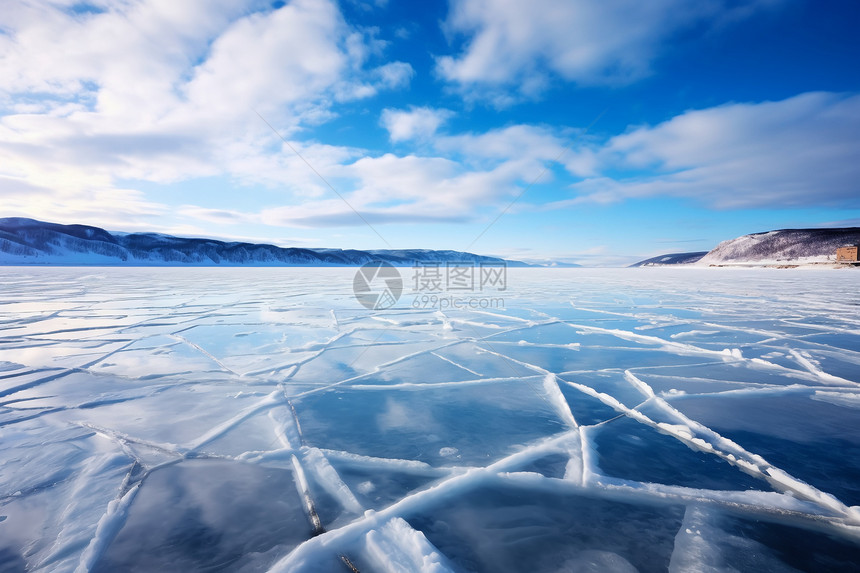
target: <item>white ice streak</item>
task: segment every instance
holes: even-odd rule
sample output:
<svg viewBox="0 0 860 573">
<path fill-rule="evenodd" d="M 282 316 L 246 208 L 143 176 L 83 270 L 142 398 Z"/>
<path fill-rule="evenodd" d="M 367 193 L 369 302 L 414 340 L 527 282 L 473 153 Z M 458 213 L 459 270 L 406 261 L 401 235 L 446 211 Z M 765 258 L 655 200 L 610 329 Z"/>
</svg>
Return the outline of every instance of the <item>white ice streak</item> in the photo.
<svg viewBox="0 0 860 573">
<path fill-rule="evenodd" d="M 369 531 L 365 537 L 365 550 L 376 571 L 387 573 L 453 573 L 453 569 L 446 558 L 429 542 L 423 533 L 415 530 L 403 519 L 396 517 L 391 519 L 376 530 Z"/>
<path fill-rule="evenodd" d="M 690 572 L 705 573 L 732 573 L 736 570 L 725 565 L 721 549 L 714 542 L 720 533 L 710 522 L 713 518 L 704 507 L 692 504 L 688 506 L 680 529 L 675 538 L 674 548 L 669 565 L 669 573 L 686 573 Z"/>
<path fill-rule="evenodd" d="M 276 405 L 269 410 L 268 416 L 272 423 L 275 435 L 282 447 L 288 449 L 298 447 L 301 443 L 300 431 L 296 421 L 290 409 L 285 405 Z"/>
<path fill-rule="evenodd" d="M 186 449 L 187 452 L 194 452 L 222 436 L 249 418 L 260 412 L 271 408 L 284 402 L 283 392 L 279 389 L 268 394 L 265 398 L 246 408 L 228 420 L 215 426 L 188 445 Z"/>
<path fill-rule="evenodd" d="M 337 529 L 323 533 L 301 544 L 285 557 L 269 569 L 270 573 L 312 571 L 315 563 L 320 556 L 337 548 L 356 543 L 370 531 L 378 528 L 392 518 L 410 514 L 428 506 L 440 500 L 465 493 L 481 485 L 498 474 L 511 471 L 536 459 L 558 451 L 560 442 L 570 439 L 570 433 L 540 440 L 513 454 L 484 467 L 468 469 L 464 472 L 455 474 L 430 487 L 408 495 L 378 512 L 371 510 L 366 511 L 363 517 Z"/>
<path fill-rule="evenodd" d="M 797 362 L 811 373 L 822 380 L 824 383 L 840 385 L 855 385 L 855 383 L 840 377 L 832 375 L 823 371 L 817 363 L 807 355 L 791 348 L 790 352 Z"/>
<path fill-rule="evenodd" d="M 655 396 L 653 389 L 649 385 L 645 383 L 634 375 L 630 370 L 625 370 L 624 375 L 625 379 L 645 396 L 646 399 L 654 398 Z"/>
<path fill-rule="evenodd" d="M 699 356 L 710 357 L 732 363 L 741 363 L 753 369 L 775 371 L 787 376 L 791 376 L 821 382 L 845 384 L 859 386 L 860 384 L 813 370 L 806 372 L 788 368 L 759 358 L 745 358 L 739 348 L 728 348 L 721 350 L 713 350 L 654 336 L 646 335 L 619 329 L 611 329 L 568 322 L 562 322 L 584 334 L 592 333 L 605 334 L 629 341 L 658 347 L 658 350 L 682 356 Z"/>
<path fill-rule="evenodd" d="M 588 485 L 592 477 L 592 470 L 590 466 L 593 463 L 591 457 L 590 445 L 586 434 L 588 427 L 584 426 L 580 426 L 577 433 L 559 444 L 564 448 L 564 453 L 568 456 L 563 479 L 584 486 Z"/>
<path fill-rule="evenodd" d="M 769 549 L 760 543 L 742 534 L 733 534 L 721 529 L 722 514 L 712 508 L 697 504 L 692 504 L 687 507 L 682 524 L 676 536 L 668 570 L 669 573 L 737 573 L 737 570 L 726 562 L 725 555 L 734 555 L 733 564 L 744 563 L 748 569 L 759 571 L 797 571 L 779 562 Z"/>
<path fill-rule="evenodd" d="M 441 311 L 437 311 L 433 314 L 441 321 L 443 326 L 443 330 L 448 331 L 452 331 L 453 327 L 448 317 Z"/>
<path fill-rule="evenodd" d="M 860 393 L 854 392 L 820 391 L 815 391 L 811 397 L 811 399 L 836 405 L 851 408 L 860 409 Z"/>
<path fill-rule="evenodd" d="M 425 390 L 435 388 L 463 387 L 467 386 L 500 384 L 520 381 L 531 382 L 543 378 L 543 376 L 536 375 L 530 376 L 490 377 L 448 382 L 422 382 L 418 383 L 410 382 L 405 382 L 389 384 L 351 384 L 349 389 L 364 391 L 373 391 L 408 390 Z"/>
<path fill-rule="evenodd" d="M 381 471 L 391 471 L 420 476 L 446 476 L 455 471 L 466 471 L 472 468 L 439 468 L 417 460 L 373 457 L 342 451 L 327 449 L 320 450 L 329 460 L 336 460 L 342 464 L 357 468 Z"/>
<path fill-rule="evenodd" d="M 479 378 L 483 377 L 481 374 L 469 368 L 464 365 L 454 361 L 440 354 L 435 352 L 431 352 L 432 355 L 461 369 Z"/>
<path fill-rule="evenodd" d="M 129 444 L 137 444 L 156 451 L 173 456 L 180 456 L 187 452 L 187 449 L 175 444 L 162 442 L 156 442 L 135 437 L 128 434 L 111 429 L 98 426 L 88 422 L 78 422 L 77 425 L 92 430 L 98 434 L 114 440 L 131 456 L 134 457 L 130 450 L 125 450 Z"/>
<path fill-rule="evenodd" d="M 300 463 L 296 456 L 292 454 L 291 461 L 296 485 L 298 493 L 304 504 L 306 513 L 312 526 L 314 533 L 318 533 L 323 531 L 320 518 L 316 511 L 315 507 L 306 476 Z"/>
<path fill-rule="evenodd" d="M 169 337 L 181 342 L 196 350 L 211 360 L 226 372 L 233 374 L 237 374 L 217 357 L 210 353 L 199 345 L 178 334 L 170 334 Z"/>
<path fill-rule="evenodd" d="M 598 475 L 585 486 L 572 480 L 551 478 L 532 472 L 502 472 L 486 478 L 488 482 L 499 479 L 507 484 L 518 484 L 526 490 L 535 490 L 591 496 L 637 504 L 658 505 L 696 504 L 734 513 L 754 519 L 784 523 L 801 524 L 806 527 L 850 537 L 856 542 L 860 542 L 860 527 L 833 516 L 817 504 L 777 492 L 750 490 L 741 491 L 705 489 L 629 480 Z"/>
<path fill-rule="evenodd" d="M 553 374 L 549 373 L 544 376 L 543 386 L 550 403 L 553 407 L 561 420 L 571 428 L 576 429 L 578 425 L 568 403 L 562 393 L 559 387 L 556 376 Z"/>
<path fill-rule="evenodd" d="M 285 378 L 289 379 L 304 365 L 309 363 L 316 359 L 320 358 L 324 353 L 332 349 L 334 344 L 342 339 L 351 335 L 360 330 L 373 330 L 365 328 L 356 327 L 349 330 L 340 332 L 324 341 L 319 341 L 309 342 L 303 345 L 292 348 L 290 353 L 297 354 L 305 353 L 301 358 L 292 360 L 275 365 L 267 365 L 266 367 L 250 370 L 242 373 L 242 376 L 251 378 L 263 375 L 273 376 L 285 370 L 290 369 L 291 371 Z"/>
<path fill-rule="evenodd" d="M 742 353 L 736 348 L 732 349 L 728 348 L 720 351 L 702 348 L 694 345 L 667 340 L 656 336 L 646 335 L 619 329 L 611 329 L 568 322 L 563 323 L 585 334 L 593 333 L 610 335 L 625 340 L 642 344 L 657 346 L 659 350 L 679 355 L 698 356 L 704 356 L 729 361 L 743 361 Z"/>
<path fill-rule="evenodd" d="M 80 474 L 75 477 L 70 490 L 63 500 L 65 506 L 61 512 L 53 517 L 53 525 L 60 529 L 47 555 L 38 564 L 37 568 L 51 567 L 56 570 L 65 569 L 62 564 L 71 561 L 79 562 L 81 554 L 90 544 L 96 533 L 98 524 L 101 520 L 104 506 L 98 504 L 106 502 L 114 504 L 115 488 L 111 486 L 112 478 L 123 476 L 124 487 L 128 487 L 130 461 L 127 455 L 117 453 L 107 453 L 94 458 L 86 466 Z"/>
<path fill-rule="evenodd" d="M 669 336 L 673 339 L 690 338 L 696 338 L 702 336 L 707 336 L 712 335 L 719 334 L 720 331 L 714 330 L 692 330 L 676 333 Z"/>
<path fill-rule="evenodd" d="M 305 447 L 300 450 L 305 468 L 316 476 L 316 482 L 344 507 L 348 511 L 358 514 L 362 513 L 364 509 L 350 489 L 342 480 L 335 469 L 331 465 L 321 450 L 311 447 Z"/>
<path fill-rule="evenodd" d="M 364 373 L 353 376 L 303 392 L 294 395 L 292 398 L 296 400 L 315 394 L 326 391 L 339 386 L 374 376 L 385 370 L 387 368 L 420 356 L 430 354 L 441 349 L 463 343 L 459 338 L 442 344 L 436 345 L 431 348 L 424 349 L 403 355 L 391 360 L 375 366 L 372 370 Z"/>
<path fill-rule="evenodd" d="M 716 455 L 733 465 L 750 474 L 764 479 L 776 488 L 816 503 L 844 520 L 848 524 L 860 525 L 860 508 L 848 507 L 835 497 L 791 476 L 787 473 L 774 467 L 760 456 L 749 452 L 739 445 L 705 426 L 691 420 L 675 409 L 661 398 L 655 396 L 649 399 L 679 423 L 656 422 L 638 410 L 629 408 L 610 395 L 598 391 L 588 386 L 570 381 L 562 380 L 567 384 L 597 399 L 628 417 L 663 433 L 672 436 L 696 450 Z M 539 366 L 508 357 L 503 358 L 544 374 L 550 373 Z M 637 379 L 637 387 L 648 386 L 642 381 Z M 653 390 L 649 388 L 647 392 L 653 395 Z M 636 378 L 630 373 L 628 377 Z"/>
<path fill-rule="evenodd" d="M 694 449 L 719 456 L 724 460 L 750 474 L 764 479 L 777 489 L 813 502 L 843 518 L 850 524 L 860 525 L 860 509 L 846 506 L 834 496 L 818 489 L 792 476 L 783 470 L 772 465 L 759 455 L 748 451 L 738 444 L 707 427 L 690 419 L 661 398 L 654 396 L 653 403 L 679 423 L 673 424 L 662 422 L 656 423 L 638 412 L 634 418 L 680 440 Z M 629 378 L 636 380 L 638 385 L 647 385 L 628 372 Z"/>
<path fill-rule="evenodd" d="M 131 506 L 140 489 L 140 482 L 130 485 L 131 475 L 130 472 L 120 487 L 120 495 L 109 503 L 106 511 L 97 524 L 95 533 L 86 548 L 81 555 L 79 563 L 74 573 L 89 573 L 98 562 L 104 552 L 116 536 L 125 523 Z"/>
</svg>

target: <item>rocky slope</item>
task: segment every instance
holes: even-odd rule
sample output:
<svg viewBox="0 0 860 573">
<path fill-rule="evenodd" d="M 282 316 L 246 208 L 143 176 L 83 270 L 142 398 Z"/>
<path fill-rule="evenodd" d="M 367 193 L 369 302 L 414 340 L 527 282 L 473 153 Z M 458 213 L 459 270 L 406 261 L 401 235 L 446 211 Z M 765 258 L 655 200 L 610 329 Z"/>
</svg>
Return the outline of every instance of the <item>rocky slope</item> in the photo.
<svg viewBox="0 0 860 573">
<path fill-rule="evenodd" d="M 789 229 L 751 234 L 722 242 L 698 261 L 697 265 L 740 265 L 747 264 L 762 265 L 803 264 L 835 262 L 835 254 L 838 247 L 860 244 L 860 227 L 847 228 L 803 229 Z"/>
</svg>

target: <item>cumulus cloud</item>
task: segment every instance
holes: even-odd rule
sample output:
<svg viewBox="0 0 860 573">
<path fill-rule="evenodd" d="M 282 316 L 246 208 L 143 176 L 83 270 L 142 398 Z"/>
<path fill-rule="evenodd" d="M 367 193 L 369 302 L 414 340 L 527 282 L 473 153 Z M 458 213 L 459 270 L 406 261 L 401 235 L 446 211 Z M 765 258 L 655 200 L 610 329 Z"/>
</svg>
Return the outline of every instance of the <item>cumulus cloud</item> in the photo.
<svg viewBox="0 0 860 573">
<path fill-rule="evenodd" d="M 386 154 L 379 157 L 364 157 L 345 167 L 342 173 L 353 178 L 354 200 L 363 207 L 401 213 L 410 212 L 457 218 L 469 214 L 476 214 L 482 209 L 495 206 L 518 194 L 522 186 L 532 182 L 564 149 L 563 140 L 547 128 L 524 125 L 516 125 L 481 133 L 438 136 L 432 139 L 428 156 Z"/>
<path fill-rule="evenodd" d="M 379 86 L 393 89 L 402 87 L 408 84 L 411 79 L 415 74 L 415 72 L 411 65 L 405 62 L 390 62 L 375 69 L 374 74 L 379 80 Z"/>
<path fill-rule="evenodd" d="M 141 194 L 123 188 L 123 181 L 136 180 L 165 183 L 226 174 L 238 183 L 278 184 L 311 195 L 320 192 L 319 181 L 310 182 L 305 165 L 289 174 L 298 158 L 280 155 L 281 142 L 254 112 L 263 114 L 286 137 L 333 118 L 338 102 L 370 97 L 382 90 L 406 87 L 414 72 L 405 62 L 374 63 L 381 49 L 372 32 L 347 25 L 334 0 L 294 0 L 276 9 L 261 0 L 133 0 L 121 2 L 91 2 L 83 12 L 70 2 L 38 0 L 9 3 L 0 15 L 0 173 L 5 191 L 2 207 L 18 213 L 21 203 L 11 197 L 25 196 L 32 187 L 40 189 L 54 208 L 45 212 L 33 201 L 28 212 L 54 218 L 61 213 L 69 219 L 81 214 L 75 206 L 91 202 L 97 193 L 112 194 L 115 200 L 102 206 L 124 203 L 123 212 L 144 215 L 166 207 L 146 203 Z M 353 151 L 308 145 L 307 150 L 322 167 L 352 156 Z"/>
<path fill-rule="evenodd" d="M 372 223 L 430 223 L 471 221 L 494 210 L 520 193 L 523 186 L 532 183 L 552 161 L 556 160 L 564 149 L 564 140 L 547 128 L 524 125 L 516 125 L 478 134 L 438 135 L 428 142 L 428 155 L 397 155 L 390 153 L 375 157 L 363 156 L 337 164 L 331 163 L 326 171 L 345 187 L 340 191 L 351 206 L 360 212 L 364 218 Z M 339 199 L 315 197 L 293 206 L 265 209 L 260 216 L 263 223 L 304 227 L 311 226 L 361 225 L 364 221 Z"/>
<path fill-rule="evenodd" d="M 488 97 L 500 105 L 508 104 L 520 97 L 533 97 L 539 94 L 553 77 L 582 84 L 628 83 L 647 75 L 664 42 L 680 31 L 703 24 L 713 27 L 746 17 L 769 5 L 778 4 L 782 0 L 707 0 L 692 2 L 680 0 L 534 0 L 527 2 L 512 0 L 452 0 L 446 28 L 451 36 L 466 36 L 465 45 L 461 53 L 439 57 L 437 69 L 442 78 L 460 86 L 472 97 Z"/>
<path fill-rule="evenodd" d="M 383 109 L 381 116 L 381 124 L 389 133 L 389 137 L 392 142 L 406 141 L 416 139 L 425 139 L 433 136 L 442 124 L 454 114 L 450 110 L 436 109 L 425 107 L 413 107 L 409 110 Z"/>
<path fill-rule="evenodd" d="M 84 109 L 98 109 L 104 113 L 131 110 L 142 119 L 150 119 L 172 107 L 176 99 L 169 96 L 183 74 L 199 59 L 205 57 L 211 39 L 217 37 L 237 18 L 264 5 L 259 1 L 232 2 L 228 0 L 175 2 L 156 0 L 122 3 L 94 2 L 92 11 L 76 14 L 71 3 L 40 1 L 12 2 L 5 5 L 2 26 L 6 33 L 0 36 L 0 73 L 4 78 L 2 89 L 5 95 L 34 93 L 47 104 L 70 100 L 82 102 Z"/>
<path fill-rule="evenodd" d="M 565 141 L 550 128 L 523 124 L 518 124 L 481 133 L 468 133 L 437 138 L 435 142 L 437 149 L 444 152 L 457 152 L 472 164 L 490 161 L 536 161 L 542 163 L 557 158 L 565 147 Z"/>
<path fill-rule="evenodd" d="M 334 4 L 313 0 L 299 0 L 272 12 L 259 12 L 237 20 L 214 41 L 205 62 L 194 68 L 192 80 L 182 86 L 182 93 L 193 106 L 200 108 L 211 117 L 233 117 L 238 109 L 259 108 L 268 111 L 277 105 L 310 100 L 337 82 L 350 64 L 350 53 L 339 44 L 351 35 Z"/>
<path fill-rule="evenodd" d="M 44 219 L 53 220 L 56 213 L 62 213 L 72 221 L 107 226 L 114 229 L 151 228 L 154 222 L 168 212 L 167 206 L 148 200 L 142 192 L 114 185 L 110 180 L 99 185 L 96 179 L 85 189 L 71 189 L 61 186 L 65 174 L 74 175 L 62 170 L 56 170 L 51 173 L 57 185 L 45 187 L 32 184 L 26 178 L 0 177 L 0 211 L 5 216 L 35 216 L 44 212 Z"/>
<path fill-rule="evenodd" d="M 669 196 L 692 198 L 719 209 L 819 206 L 857 208 L 860 204 L 860 162 L 860 96 L 815 92 L 773 102 L 731 104 L 708 109 L 689 111 L 658 125 L 641 127 L 612 138 L 602 146 L 580 151 L 588 160 L 582 161 L 576 156 L 567 164 L 570 170 L 585 178 L 572 188 L 578 196 L 562 204 L 580 203 L 584 201 L 610 203 L 632 197 Z"/>
</svg>

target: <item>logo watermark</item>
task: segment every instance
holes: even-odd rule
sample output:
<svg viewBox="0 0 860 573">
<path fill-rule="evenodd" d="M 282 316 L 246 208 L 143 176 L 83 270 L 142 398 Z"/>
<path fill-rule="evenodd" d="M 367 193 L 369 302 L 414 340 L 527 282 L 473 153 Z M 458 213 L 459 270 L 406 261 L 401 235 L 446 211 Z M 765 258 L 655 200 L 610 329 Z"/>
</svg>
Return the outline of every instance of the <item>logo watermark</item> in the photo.
<svg viewBox="0 0 860 573">
<path fill-rule="evenodd" d="M 353 286 L 354 295 L 360 304 L 369 310 L 385 310 L 397 303 L 403 291 L 403 280 L 398 270 L 392 265 L 383 261 L 376 261 L 366 264 L 359 268 L 354 277 Z"/>
<path fill-rule="evenodd" d="M 449 309 L 462 310 L 495 309 L 505 309 L 505 300 L 501 297 L 487 297 L 441 296 L 434 294 L 425 294 L 414 297 L 411 307 L 414 309 L 425 309 L 445 310 Z"/>
<path fill-rule="evenodd" d="M 415 295 L 410 308 L 423 310 L 430 309 L 442 310 L 449 309 L 505 309 L 505 298 L 488 295 L 492 292 L 503 292 L 507 290 L 507 267 L 505 262 L 439 261 L 415 261 L 411 270 L 412 294 Z M 403 280 L 397 268 L 385 261 L 374 261 L 359 268 L 354 277 L 353 290 L 356 298 L 361 305 L 370 310 L 383 310 L 393 307 L 400 299 L 403 292 Z"/>
</svg>

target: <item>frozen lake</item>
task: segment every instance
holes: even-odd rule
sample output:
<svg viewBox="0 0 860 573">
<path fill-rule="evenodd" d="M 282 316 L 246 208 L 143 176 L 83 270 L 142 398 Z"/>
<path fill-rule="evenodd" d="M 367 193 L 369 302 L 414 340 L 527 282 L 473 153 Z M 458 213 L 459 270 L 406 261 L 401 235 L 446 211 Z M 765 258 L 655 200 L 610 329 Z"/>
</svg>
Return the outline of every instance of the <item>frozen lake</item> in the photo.
<svg viewBox="0 0 860 573">
<path fill-rule="evenodd" d="M 468 294 L 479 303 L 440 310 L 410 291 L 411 269 L 402 269 L 405 293 L 387 310 L 365 310 L 353 295 L 355 269 L 5 268 L 0 273 L 0 571 L 375 571 L 587 572 L 858 571 L 860 563 L 860 275 L 855 271 L 684 269 L 508 269 L 506 289 Z"/>
</svg>

